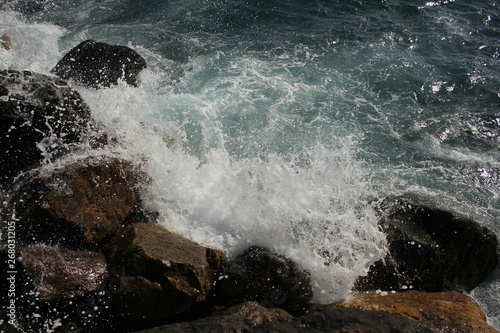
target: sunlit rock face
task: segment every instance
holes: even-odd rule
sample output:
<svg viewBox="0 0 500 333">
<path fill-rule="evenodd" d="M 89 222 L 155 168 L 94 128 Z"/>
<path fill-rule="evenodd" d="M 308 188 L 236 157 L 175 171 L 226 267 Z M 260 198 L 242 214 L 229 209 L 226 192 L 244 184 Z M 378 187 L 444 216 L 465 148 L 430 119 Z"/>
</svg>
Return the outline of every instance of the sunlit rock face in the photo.
<svg viewBox="0 0 500 333">
<path fill-rule="evenodd" d="M 15 215 L 19 232 L 19 240 L 26 243 L 43 242 L 51 244 L 60 244 L 73 249 L 97 246 L 114 234 L 139 205 L 139 198 L 136 187 L 137 175 L 129 162 L 114 158 L 93 157 L 66 165 L 59 169 L 53 170 L 37 170 L 21 181 L 16 190 L 10 198 L 7 207 L 7 211 Z"/>
<path fill-rule="evenodd" d="M 373 310 L 396 314 L 421 322 L 438 332 L 485 332 L 496 333 L 497 331 L 492 327 L 488 325 L 486 316 L 473 299 L 466 295 L 451 291 L 447 292 L 429 293 L 414 291 L 396 292 L 380 291 L 376 291 L 362 292 L 355 295 L 352 298 L 337 306 L 369 310 Z"/>
</svg>

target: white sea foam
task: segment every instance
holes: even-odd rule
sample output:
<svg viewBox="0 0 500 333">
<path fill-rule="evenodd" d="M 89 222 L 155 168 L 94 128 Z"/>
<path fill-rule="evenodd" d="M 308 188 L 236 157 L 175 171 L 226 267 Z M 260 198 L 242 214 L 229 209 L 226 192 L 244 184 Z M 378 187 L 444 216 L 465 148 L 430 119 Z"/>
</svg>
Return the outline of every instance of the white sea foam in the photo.
<svg viewBox="0 0 500 333">
<path fill-rule="evenodd" d="M 96 91 L 79 89 L 90 105 L 97 121 L 103 123 L 111 135 L 119 138 L 120 143 L 107 153 L 122 155 L 137 162 L 152 178 L 151 184 L 144 189 L 145 205 L 150 209 L 160 212 L 160 223 L 168 228 L 202 244 L 222 249 L 232 258 L 250 245 L 265 246 L 296 260 L 302 268 L 311 271 L 317 300 L 326 302 L 345 297 L 357 276 L 366 272 L 369 265 L 385 254 L 385 240 L 378 228 L 374 212 L 367 199 L 372 193 L 363 163 L 355 159 L 356 138 L 338 138 L 335 149 L 319 143 L 292 154 L 267 153 L 263 156 L 241 157 L 230 153 L 224 146 L 229 138 L 212 140 L 211 136 L 218 136 L 222 129 L 213 127 L 224 126 L 213 120 L 219 104 L 202 93 L 197 95 L 151 95 L 147 86 L 137 89 L 122 85 L 115 88 Z M 157 122 L 164 110 L 166 99 L 194 115 L 186 120 Z M 187 146 L 200 143 L 189 139 L 183 129 L 191 124 L 185 122 L 202 121 L 202 140 L 208 144 L 202 149 L 190 149 L 204 154 L 192 154 Z M 176 141 L 173 148 L 167 147 L 165 137 L 173 137 Z"/>
<path fill-rule="evenodd" d="M 6 34 L 10 38 L 12 46 L 8 51 L 0 46 L 0 68 L 4 69 L 25 70 L 30 70 L 43 73 L 48 73 L 61 57 L 58 45 L 59 38 L 66 32 L 63 28 L 47 23 L 27 23 L 22 16 L 14 12 L 10 12 L 0 11 L 0 36 Z"/>
</svg>

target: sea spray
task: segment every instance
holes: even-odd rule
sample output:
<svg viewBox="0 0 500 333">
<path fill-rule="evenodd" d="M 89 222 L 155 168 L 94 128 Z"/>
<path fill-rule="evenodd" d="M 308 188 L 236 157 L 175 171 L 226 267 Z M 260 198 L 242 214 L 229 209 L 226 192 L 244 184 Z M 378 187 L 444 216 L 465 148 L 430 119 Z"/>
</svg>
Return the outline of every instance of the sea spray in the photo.
<svg viewBox="0 0 500 333">
<path fill-rule="evenodd" d="M 232 258 L 251 245 L 265 246 L 297 261 L 300 266 L 311 272 L 317 300 L 326 302 L 346 296 L 356 277 L 366 272 L 369 265 L 385 254 L 385 239 L 377 227 L 377 220 L 369 201 L 374 198 L 364 164 L 353 156 L 356 149 L 356 138 L 338 138 L 335 144 L 327 148 L 321 143 L 299 149 L 291 154 L 279 154 L 275 152 L 253 157 L 231 155 L 224 146 L 224 140 L 220 140 L 220 145 L 213 147 L 214 141 L 209 138 L 201 140 L 183 140 L 182 128 L 186 123 L 157 123 L 155 119 L 162 106 L 142 89 L 134 89 L 123 85 L 116 88 L 100 90 L 81 90 L 82 95 L 88 100 L 96 119 L 112 137 L 119 137 L 118 144 L 110 146 L 108 153 L 124 155 L 133 160 L 151 177 L 151 183 L 143 191 L 146 208 L 160 212 L 159 222 L 168 228 L 202 244 L 224 250 Z M 189 105 L 191 112 L 206 116 L 206 103 L 186 95 L 183 103 Z M 210 147 L 190 149 L 184 146 L 204 142 Z M 217 135 L 218 128 L 202 131 L 206 136 Z M 174 144 L 170 146 L 164 137 L 173 138 Z M 202 151 L 206 152 L 201 156 L 197 155 Z M 164 95 L 157 99 L 163 101 Z"/>
<path fill-rule="evenodd" d="M 79 89 L 103 130 L 117 141 L 101 151 L 83 150 L 80 154 L 102 153 L 125 156 L 141 166 L 151 177 L 151 184 L 143 189 L 147 206 L 160 212 L 161 223 L 198 241 L 223 248 L 231 257 L 250 244 L 266 245 L 298 261 L 302 267 L 313 271 L 317 298 L 326 301 L 344 295 L 355 275 L 365 273 L 367 265 L 384 255 L 384 238 L 378 231 L 371 203 L 386 196 L 410 193 L 450 210 L 462 213 L 487 226 L 499 235 L 499 100 L 498 81 L 500 11 L 496 1 L 398 1 L 370 2 L 348 1 L 184 1 L 127 3 L 116 1 L 15 1 L 0 5 L 2 33 L 12 33 L 12 50 L 0 49 L 3 68 L 36 70 L 47 74 L 64 53 L 85 39 L 130 46 L 146 58 L 149 69 L 143 73 L 141 86 L 137 90 L 124 85 L 99 91 Z M 475 295 L 490 309 L 498 308 L 498 277 Z M 25 17 L 6 10 L 22 11 Z M 498 317 L 498 313 L 489 310 L 488 315 Z"/>
</svg>

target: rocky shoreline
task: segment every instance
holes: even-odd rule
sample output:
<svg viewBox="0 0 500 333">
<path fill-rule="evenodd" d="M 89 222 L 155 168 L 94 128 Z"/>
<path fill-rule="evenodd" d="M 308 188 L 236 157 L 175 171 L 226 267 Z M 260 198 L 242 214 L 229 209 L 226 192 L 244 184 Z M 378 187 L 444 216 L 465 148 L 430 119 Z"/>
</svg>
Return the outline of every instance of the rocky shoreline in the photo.
<svg viewBox="0 0 500 333">
<path fill-rule="evenodd" d="M 4 171 L 1 178 L 2 284 L 0 327 L 3 332 L 271 332 L 498 332 L 487 324 L 485 315 L 471 298 L 461 293 L 470 291 L 488 278 L 498 264 L 498 240 L 491 231 L 468 219 L 421 202 L 419 198 L 382 198 L 377 204 L 381 229 L 387 236 L 389 251 L 386 258 L 373 264 L 368 274 L 356 280 L 353 298 L 344 302 L 327 305 L 314 304 L 309 274 L 289 259 L 261 247 L 251 247 L 230 261 L 220 250 L 203 247 L 158 225 L 155 212 L 143 211 L 139 189 L 150 181 L 137 165 L 119 158 L 94 154 L 78 159 L 66 160 L 65 156 L 84 145 L 90 150 L 114 143 L 104 135 L 97 136 L 88 106 L 72 85 L 80 85 L 96 89 L 111 86 L 122 80 L 133 86 L 138 84 L 137 74 L 146 66 L 144 59 L 131 49 L 86 40 L 69 52 L 55 67 L 51 76 L 26 71 L 0 70 L 0 162 Z"/>
</svg>

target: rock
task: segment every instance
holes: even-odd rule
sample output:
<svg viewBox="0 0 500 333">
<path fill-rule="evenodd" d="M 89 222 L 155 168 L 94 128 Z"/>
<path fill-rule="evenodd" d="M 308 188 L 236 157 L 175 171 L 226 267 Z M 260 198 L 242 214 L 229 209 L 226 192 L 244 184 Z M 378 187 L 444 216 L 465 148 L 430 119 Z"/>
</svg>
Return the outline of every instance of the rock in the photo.
<svg viewBox="0 0 500 333">
<path fill-rule="evenodd" d="M 438 332 L 447 333 L 471 332 L 494 333 L 499 332 L 487 324 L 486 316 L 476 303 L 471 297 L 453 291 L 434 293 L 427 293 L 415 291 L 409 291 L 393 293 L 382 293 L 373 291 L 356 293 L 353 298 L 339 305 L 342 307 L 346 307 L 387 312 L 393 314 L 398 314 L 411 319 L 416 320 L 425 324 Z"/>
<path fill-rule="evenodd" d="M 217 316 L 230 315 L 232 316 L 245 315 L 247 321 L 252 321 L 259 324 L 263 322 L 270 322 L 275 321 L 281 319 L 291 319 L 294 317 L 284 310 L 280 308 L 275 307 L 270 309 L 262 306 L 256 302 L 252 301 L 248 301 L 231 307 L 226 309 L 222 311 L 213 313 L 212 316 Z"/>
<path fill-rule="evenodd" d="M 312 291 L 309 274 L 305 271 L 299 270 L 291 260 L 271 252 L 266 249 L 254 246 L 240 255 L 232 262 L 226 262 L 223 267 L 216 282 L 213 301 L 218 306 L 232 306 L 247 301 L 256 301 L 267 307 L 279 307 L 295 315 L 305 312 L 312 297 Z"/>
<path fill-rule="evenodd" d="M 62 244 L 67 247 L 75 249 L 97 245 L 113 235 L 140 203 L 136 188 L 137 184 L 137 174 L 130 163 L 116 158 L 104 158 L 94 157 L 70 164 L 58 169 L 51 171 L 38 170 L 21 183 L 9 200 L 7 210 L 10 214 L 9 219 L 17 220 L 18 240 L 27 243 L 44 242 L 50 244 Z"/>
<path fill-rule="evenodd" d="M 70 79 L 81 85 L 95 88 L 112 86 L 117 84 L 120 78 L 132 86 L 137 86 L 138 82 L 137 76 L 146 66 L 145 60 L 135 51 L 128 47 L 124 46 L 111 45 L 92 40 L 88 40 L 81 43 L 66 54 L 56 65 L 51 72 L 66 80 Z"/>
<path fill-rule="evenodd" d="M 498 257 L 497 253 L 498 241 L 496 237 L 492 232 L 473 221 L 449 212 L 413 203 L 407 199 L 385 200 L 382 205 L 381 226 L 387 236 L 389 247 L 389 253 L 386 258 L 373 264 L 367 276 L 359 278 L 356 283 L 356 290 L 403 290 L 408 288 L 418 290 L 431 292 L 452 290 L 469 291 L 485 280 L 493 271 L 498 263 Z"/>
<path fill-rule="evenodd" d="M 110 266 L 116 271 L 121 273 L 120 279 L 121 291 L 113 300 L 112 306 L 119 315 L 128 320 L 135 321 L 151 321 L 167 319 L 185 311 L 206 300 L 210 294 L 215 276 L 220 267 L 223 255 L 220 251 L 203 247 L 181 236 L 170 232 L 160 226 L 146 223 L 134 223 L 123 228 L 105 248 L 105 252 Z"/>
<path fill-rule="evenodd" d="M 284 318 L 278 318 L 272 321 L 266 321 L 261 318 L 238 313 L 230 315 L 208 317 L 188 323 L 177 323 L 140 331 L 142 333 L 184 333 L 195 332 L 199 333 L 224 332 L 249 332 L 304 333 L 336 332 L 341 333 L 373 333 L 400 332 L 429 333 L 433 331 L 424 325 L 404 317 L 383 312 L 369 311 L 351 308 L 328 308 L 324 310 L 315 312 L 292 319 Z"/>
<path fill-rule="evenodd" d="M 107 268 L 107 264 L 104 255 L 98 252 L 82 251 L 78 252 L 70 250 L 43 246 L 36 246 L 20 249 L 19 264 L 21 267 L 23 279 L 23 287 L 29 284 L 36 295 L 36 298 L 44 301 L 62 298 L 72 298 L 77 296 L 81 296 L 89 292 L 103 290 L 106 286 L 107 281 L 109 276 Z"/>
<path fill-rule="evenodd" d="M 90 111 L 77 91 L 67 86 L 66 82 L 57 78 L 27 71 L 20 72 L 1 70 L 0 75 L 0 163 L 2 171 L 0 182 L 6 189 L 11 185 L 12 179 L 21 172 L 38 165 L 44 160 L 52 160 L 66 153 L 86 139 L 88 130 L 92 126 Z"/>
<path fill-rule="evenodd" d="M 5 34 L 0 37 L 0 41 L 2 45 L 5 50 L 10 50 L 12 45 L 11 44 L 11 40 L 9 36 Z"/>
</svg>

